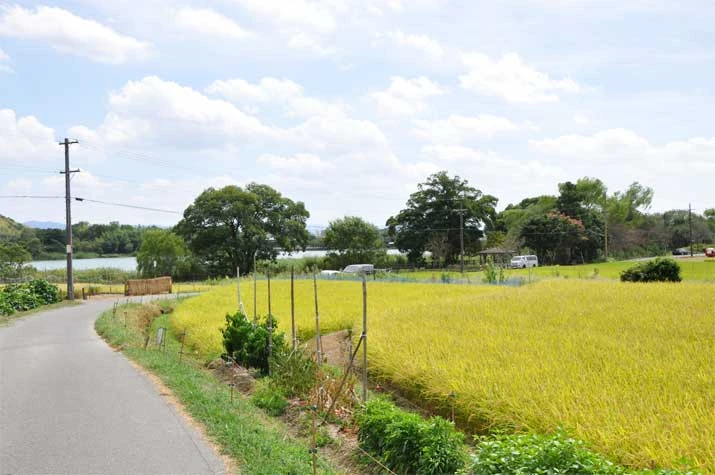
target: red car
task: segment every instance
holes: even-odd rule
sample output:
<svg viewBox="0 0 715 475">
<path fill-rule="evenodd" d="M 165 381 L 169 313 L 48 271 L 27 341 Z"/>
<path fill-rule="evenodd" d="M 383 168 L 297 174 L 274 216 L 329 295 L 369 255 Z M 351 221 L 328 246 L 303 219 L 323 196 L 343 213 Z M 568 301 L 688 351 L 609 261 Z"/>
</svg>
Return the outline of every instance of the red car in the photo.
<svg viewBox="0 0 715 475">
<path fill-rule="evenodd" d="M 705 253 L 706 256 L 709 257 L 715 257 L 715 248 L 706 248 Z"/>
</svg>

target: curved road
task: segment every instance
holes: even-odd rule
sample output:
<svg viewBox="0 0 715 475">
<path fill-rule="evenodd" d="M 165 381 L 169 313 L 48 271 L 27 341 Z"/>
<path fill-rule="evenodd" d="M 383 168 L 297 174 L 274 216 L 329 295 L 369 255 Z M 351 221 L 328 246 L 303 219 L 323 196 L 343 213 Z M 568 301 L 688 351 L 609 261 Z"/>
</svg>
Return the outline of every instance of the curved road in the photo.
<svg viewBox="0 0 715 475">
<path fill-rule="evenodd" d="M 105 300 L 39 313 L 15 321 L 9 327 L 0 327 L 0 475 L 13 474 L 224 474 L 224 465 L 197 432 L 159 395 L 151 382 L 133 368 L 123 355 L 110 349 L 94 331 L 94 322 L 99 313 L 112 306 L 113 301 Z"/>
</svg>

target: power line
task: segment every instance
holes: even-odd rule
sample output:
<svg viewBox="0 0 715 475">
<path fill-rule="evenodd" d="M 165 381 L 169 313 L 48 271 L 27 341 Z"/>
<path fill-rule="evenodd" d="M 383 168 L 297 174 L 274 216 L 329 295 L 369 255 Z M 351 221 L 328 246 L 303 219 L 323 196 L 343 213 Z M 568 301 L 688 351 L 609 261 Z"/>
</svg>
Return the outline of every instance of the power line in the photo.
<svg viewBox="0 0 715 475">
<path fill-rule="evenodd" d="M 137 205 L 133 205 L 124 203 L 119 203 L 92 199 L 79 197 L 75 197 L 74 200 L 82 202 L 88 202 L 113 206 L 144 210 L 150 211 L 167 213 L 174 214 L 183 215 L 183 213 L 178 211 L 147 207 Z"/>
<path fill-rule="evenodd" d="M 55 195 L 0 195 L 0 198 L 7 199 L 51 199 L 64 198 L 63 196 Z"/>
</svg>

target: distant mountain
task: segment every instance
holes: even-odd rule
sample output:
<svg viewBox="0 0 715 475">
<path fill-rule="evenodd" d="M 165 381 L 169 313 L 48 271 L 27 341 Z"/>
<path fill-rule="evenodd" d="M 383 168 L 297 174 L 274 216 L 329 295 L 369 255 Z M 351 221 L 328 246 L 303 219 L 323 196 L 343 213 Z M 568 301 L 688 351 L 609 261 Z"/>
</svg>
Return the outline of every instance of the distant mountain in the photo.
<svg viewBox="0 0 715 475">
<path fill-rule="evenodd" d="M 37 229 L 64 229 L 65 225 L 64 223 L 45 221 L 29 221 L 22 223 L 26 226 Z"/>
</svg>

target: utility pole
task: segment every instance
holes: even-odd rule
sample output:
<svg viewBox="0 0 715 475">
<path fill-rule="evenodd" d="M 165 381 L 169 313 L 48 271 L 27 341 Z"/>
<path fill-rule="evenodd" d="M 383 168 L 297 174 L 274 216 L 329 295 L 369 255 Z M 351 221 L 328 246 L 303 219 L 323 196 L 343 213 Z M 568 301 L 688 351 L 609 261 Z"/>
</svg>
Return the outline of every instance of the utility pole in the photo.
<svg viewBox="0 0 715 475">
<path fill-rule="evenodd" d="M 463 191 L 462 208 L 458 209 L 459 214 L 460 218 L 460 270 L 461 274 L 464 274 L 464 213 L 466 212 L 465 205 L 465 195 Z"/>
<path fill-rule="evenodd" d="M 689 203 L 688 213 L 689 232 L 690 252 L 690 256 L 693 257 L 693 240 L 692 219 L 692 212 L 691 203 Z"/>
<path fill-rule="evenodd" d="M 608 214 L 604 207 L 604 225 L 605 229 L 604 234 L 604 243 L 605 249 L 604 247 L 605 260 L 608 261 L 609 254 L 608 249 Z"/>
<path fill-rule="evenodd" d="M 65 175 L 66 209 L 66 248 L 67 270 L 67 296 L 68 300 L 74 300 L 73 276 L 72 269 L 72 231 L 71 208 L 71 197 L 70 186 L 71 174 L 79 172 L 80 169 L 70 170 L 69 165 L 69 145 L 79 143 L 75 140 L 71 141 L 66 138 L 59 145 L 64 146 L 65 154 L 65 170 L 59 172 Z"/>
</svg>

